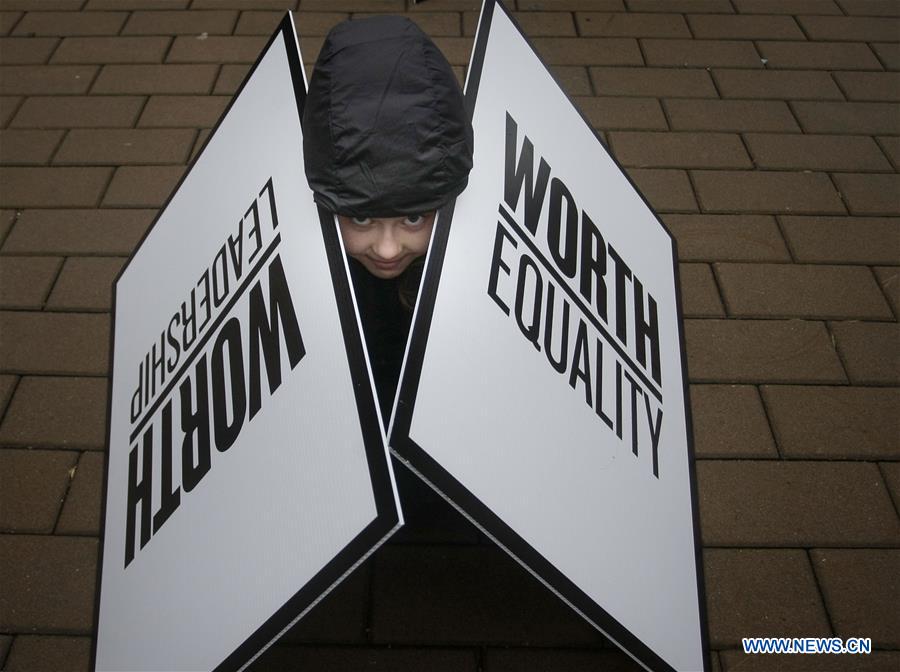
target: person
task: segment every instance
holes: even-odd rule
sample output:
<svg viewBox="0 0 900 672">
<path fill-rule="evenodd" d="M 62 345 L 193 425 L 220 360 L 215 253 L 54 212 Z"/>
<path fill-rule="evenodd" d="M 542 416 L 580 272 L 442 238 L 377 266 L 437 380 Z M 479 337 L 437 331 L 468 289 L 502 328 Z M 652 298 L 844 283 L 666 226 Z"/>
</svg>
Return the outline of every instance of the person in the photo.
<svg viewBox="0 0 900 672">
<path fill-rule="evenodd" d="M 337 216 L 351 274 L 384 423 L 389 420 L 422 269 L 438 209 L 461 193 L 467 183 L 473 156 L 472 127 L 465 110 L 462 92 L 451 67 L 435 44 L 411 20 L 390 15 L 341 22 L 326 37 L 312 74 L 303 115 L 305 173 L 317 203 Z"/>
</svg>

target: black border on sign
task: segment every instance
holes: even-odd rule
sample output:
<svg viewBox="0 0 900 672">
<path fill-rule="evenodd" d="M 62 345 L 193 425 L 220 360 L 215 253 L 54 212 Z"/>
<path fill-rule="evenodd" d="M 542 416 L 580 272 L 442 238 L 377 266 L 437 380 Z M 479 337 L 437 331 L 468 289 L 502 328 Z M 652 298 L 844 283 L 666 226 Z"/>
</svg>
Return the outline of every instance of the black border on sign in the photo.
<svg viewBox="0 0 900 672">
<path fill-rule="evenodd" d="M 362 562 L 399 527 L 399 513 L 395 498 L 371 381 L 369 376 L 360 329 L 357 320 L 344 258 L 333 217 L 319 207 L 318 213 L 341 325 L 376 508 L 376 518 L 353 538 L 342 550 L 291 597 L 240 645 L 216 666 L 216 672 L 225 672 L 241 669 L 319 601 Z M 108 456 L 111 436 L 112 378 L 114 358 L 116 289 L 119 280 L 189 174 L 270 48 L 280 39 L 284 42 L 292 80 L 298 115 L 301 120 L 306 97 L 305 78 L 291 13 L 287 12 L 198 152 L 116 277 L 112 287 L 112 319 L 109 340 L 109 363 L 107 405 L 106 446 Z M 104 465 L 101 511 L 101 530 L 98 555 L 90 669 L 96 670 L 104 544 L 109 473 L 109 459 Z"/>
<path fill-rule="evenodd" d="M 672 667 L 564 575 L 422 449 L 410 436 L 410 428 L 451 224 L 454 202 L 441 211 L 426 269 L 399 390 L 390 442 L 393 452 L 407 466 L 447 499 L 522 565 L 596 627 L 642 664 L 650 669 L 672 671 Z M 683 320 L 683 312 L 680 291 L 676 291 L 676 310 L 681 358 L 695 555 L 695 563 L 704 672 L 710 670 L 707 618 L 698 511 L 693 438 Z M 473 117 L 495 5 L 505 13 L 542 63 L 547 67 L 532 42 L 500 0 L 483 0 L 465 93 L 465 104 L 469 117 Z M 671 240 L 676 290 L 680 287 L 677 246 L 674 236 L 613 155 L 607 152 Z M 600 142 L 599 136 L 579 108 L 573 103 L 551 71 L 547 68 L 560 90 Z"/>
</svg>

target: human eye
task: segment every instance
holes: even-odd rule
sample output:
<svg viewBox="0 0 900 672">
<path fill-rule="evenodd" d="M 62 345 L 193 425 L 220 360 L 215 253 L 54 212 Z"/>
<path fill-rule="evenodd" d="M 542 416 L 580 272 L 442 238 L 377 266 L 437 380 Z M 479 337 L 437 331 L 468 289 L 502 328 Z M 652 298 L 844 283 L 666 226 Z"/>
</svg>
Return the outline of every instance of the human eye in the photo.
<svg viewBox="0 0 900 672">
<path fill-rule="evenodd" d="M 418 226 L 424 223 L 426 216 L 419 214 L 405 216 L 404 225 L 414 227 Z"/>
<path fill-rule="evenodd" d="M 371 218 L 365 217 L 352 217 L 351 220 L 354 225 L 362 227 L 369 226 L 371 223 Z"/>
</svg>

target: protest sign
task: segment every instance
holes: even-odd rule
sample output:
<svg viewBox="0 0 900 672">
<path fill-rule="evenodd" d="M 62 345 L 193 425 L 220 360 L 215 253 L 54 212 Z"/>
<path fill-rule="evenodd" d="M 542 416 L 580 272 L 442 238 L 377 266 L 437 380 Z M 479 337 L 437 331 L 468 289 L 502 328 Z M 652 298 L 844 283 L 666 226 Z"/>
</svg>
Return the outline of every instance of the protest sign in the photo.
<svg viewBox="0 0 900 672">
<path fill-rule="evenodd" d="M 697 670 L 708 669 L 690 426 L 674 240 L 549 73 L 503 6 L 490 0 L 483 7 L 465 93 L 475 132 L 475 159 L 467 190 L 439 218 L 429 255 L 390 436 L 395 453 L 579 613 L 650 670 Z"/>
<path fill-rule="evenodd" d="M 94 661 L 97 670 L 169 670 L 238 669 L 298 619 L 392 533 L 402 522 L 334 217 L 318 212 L 304 176 L 301 119 L 306 84 L 294 29 L 288 14 L 213 133 L 115 283 L 113 346 L 101 576 Z"/>
</svg>

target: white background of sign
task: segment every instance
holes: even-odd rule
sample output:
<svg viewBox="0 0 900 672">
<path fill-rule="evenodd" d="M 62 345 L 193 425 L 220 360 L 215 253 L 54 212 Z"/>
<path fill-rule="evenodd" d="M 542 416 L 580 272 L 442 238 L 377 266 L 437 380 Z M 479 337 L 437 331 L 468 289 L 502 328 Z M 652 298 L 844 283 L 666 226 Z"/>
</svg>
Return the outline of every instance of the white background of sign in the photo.
<svg viewBox="0 0 900 672">
<path fill-rule="evenodd" d="M 531 546 L 635 636 L 675 669 L 702 670 L 703 662 L 682 368 L 671 239 L 552 79 L 539 59 L 500 8 L 495 6 L 474 115 L 475 163 L 467 188 L 456 203 L 408 437 Z M 517 159 L 524 133 L 535 143 L 535 165 L 542 155 L 558 176 L 658 302 L 661 348 L 664 419 L 659 451 L 659 479 L 652 477 L 650 440 L 641 397 L 637 398 L 642 451 L 636 459 L 631 452 L 629 385 L 623 387 L 625 434 L 620 442 L 585 402 L 581 385 L 576 393 L 521 333 L 513 316 L 506 316 L 487 294 L 499 205 L 503 200 L 505 117 L 507 109 L 519 124 Z M 512 264 L 511 275 L 501 274 L 498 294 L 513 309 L 518 264 Z M 536 242 L 549 259 L 545 232 L 547 201 Z M 517 254 L 507 243 L 503 257 L 516 262 Z M 515 218 L 522 222 L 523 194 Z M 605 403 L 615 393 L 608 386 Z M 570 285 L 578 292 L 577 277 Z"/>
<path fill-rule="evenodd" d="M 215 668 L 376 518 L 376 505 L 319 217 L 304 176 L 300 125 L 285 43 L 278 37 L 261 62 L 204 151 L 117 284 L 115 336 L 108 484 L 97 659 L 97 669 L 197 670 Z M 229 235 L 270 176 L 274 178 L 282 240 L 279 248 L 307 353 L 292 372 L 282 345 L 282 384 L 271 397 L 263 374 L 261 412 L 245 425 L 236 443 L 223 454 L 212 448 L 212 467 L 194 491 L 181 493 L 181 505 L 123 572 L 130 422 L 129 404 L 137 383 L 138 365 Z M 273 239 L 266 207 L 260 207 L 264 244 Z M 154 453 L 154 511 L 158 508 L 159 452 Z M 174 484 L 180 484 L 180 438 L 176 438 Z M 246 325 L 247 295 L 232 310 Z M 245 367 L 249 354 L 249 339 L 243 326 Z M 180 424 L 177 389 L 173 417 Z M 267 298 L 267 271 L 259 274 Z M 214 337 L 204 347 L 209 353 Z"/>
</svg>

